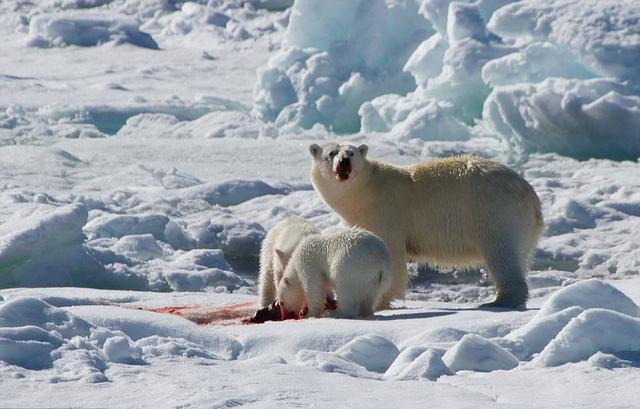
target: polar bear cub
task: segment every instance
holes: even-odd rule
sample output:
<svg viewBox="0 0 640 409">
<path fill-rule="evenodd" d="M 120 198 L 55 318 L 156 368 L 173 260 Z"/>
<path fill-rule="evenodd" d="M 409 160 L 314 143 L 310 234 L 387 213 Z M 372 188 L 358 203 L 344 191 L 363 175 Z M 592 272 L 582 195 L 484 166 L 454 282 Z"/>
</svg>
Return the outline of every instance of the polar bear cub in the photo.
<svg viewBox="0 0 640 409">
<path fill-rule="evenodd" d="M 296 247 L 306 236 L 320 234 L 314 225 L 302 217 L 289 217 L 276 224 L 268 233 L 262 243 L 260 255 L 259 290 L 259 308 L 264 308 L 271 304 L 276 298 L 276 290 L 288 261 Z"/>
<path fill-rule="evenodd" d="M 470 155 L 453 156 L 407 166 L 399 166 L 367 158 L 368 146 L 330 143 L 321 147 L 315 144 L 308 147 L 312 156 L 311 177 L 313 185 L 326 204 L 338 213 L 347 225 L 362 227 L 380 236 L 386 243 L 392 258 L 393 282 L 382 306 L 388 305 L 391 300 L 404 297 L 408 281 L 406 262 L 411 260 L 428 263 L 432 265 L 459 268 L 485 266 L 497 290 L 496 300 L 487 306 L 507 307 L 511 308 L 524 306 L 528 296 L 525 274 L 543 227 L 543 221 L 540 202 L 532 186 L 514 171 L 497 162 Z"/>
<path fill-rule="evenodd" d="M 329 313 L 336 318 L 364 317 L 372 315 L 391 285 L 391 262 L 389 253 L 385 244 L 380 238 L 372 233 L 360 228 L 351 228 L 334 234 L 326 235 L 313 235 L 305 238 L 293 252 L 277 290 L 277 297 L 282 307 L 289 312 L 300 312 L 306 304 L 309 317 L 322 317 L 325 310 L 326 293 L 335 291 L 337 309 Z"/>
</svg>

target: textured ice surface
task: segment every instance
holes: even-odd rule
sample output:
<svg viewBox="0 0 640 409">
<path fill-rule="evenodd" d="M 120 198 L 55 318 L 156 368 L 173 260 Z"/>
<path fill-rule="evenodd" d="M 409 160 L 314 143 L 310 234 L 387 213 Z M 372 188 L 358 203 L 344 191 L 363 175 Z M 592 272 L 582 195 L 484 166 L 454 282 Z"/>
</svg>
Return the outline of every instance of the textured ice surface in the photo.
<svg viewBox="0 0 640 409">
<path fill-rule="evenodd" d="M 506 39 L 523 42 L 540 40 L 553 42 L 590 69 L 594 74 L 610 77 L 616 77 L 638 83 L 640 74 L 634 65 L 640 58 L 640 28 L 637 23 L 640 16 L 640 6 L 635 0 L 610 1 L 589 0 L 585 1 L 567 0 L 525 0 L 506 6 L 495 13 L 489 23 L 489 28 L 499 35 Z"/>
<path fill-rule="evenodd" d="M 493 132 L 501 136 L 511 145 L 527 151 L 554 152 L 582 159 L 594 157 L 620 159 L 636 159 L 640 154 L 640 135 L 637 130 L 640 124 L 640 97 L 622 83 L 606 79 L 577 80 L 550 78 L 536 84 L 521 84 L 495 88 L 484 103 L 483 117 Z"/>
<path fill-rule="evenodd" d="M 409 1 L 386 4 L 383 0 L 346 2 L 333 0 L 319 3 L 305 0 L 294 2 L 283 50 L 271 58 L 267 66 L 260 69 L 254 95 L 255 100 L 254 111 L 259 118 L 268 121 L 275 121 L 280 127 L 289 124 L 310 128 L 316 123 L 320 123 L 337 132 L 356 132 L 360 127 L 358 109 L 362 103 L 378 95 L 390 93 L 406 93 L 415 87 L 413 79 L 401 70 L 412 50 L 431 30 L 427 22 L 417 14 L 417 3 Z"/>
<path fill-rule="evenodd" d="M 94 46 L 109 42 L 117 44 L 127 43 L 150 49 L 157 49 L 158 45 L 150 35 L 139 30 L 138 24 L 134 20 L 124 19 L 117 19 L 108 14 L 102 15 L 81 14 L 73 15 L 66 13 L 58 15 L 42 15 L 32 18 L 29 25 L 29 34 L 28 45 L 35 47 L 59 47 L 68 45 L 85 46 Z"/>
</svg>

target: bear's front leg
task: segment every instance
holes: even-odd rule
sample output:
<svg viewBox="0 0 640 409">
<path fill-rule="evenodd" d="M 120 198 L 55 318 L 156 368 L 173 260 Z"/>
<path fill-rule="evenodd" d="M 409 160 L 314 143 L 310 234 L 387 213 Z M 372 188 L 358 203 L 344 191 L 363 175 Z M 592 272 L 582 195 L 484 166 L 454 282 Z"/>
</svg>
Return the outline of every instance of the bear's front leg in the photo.
<svg viewBox="0 0 640 409">
<path fill-rule="evenodd" d="M 276 288 L 273 270 L 271 265 L 265 265 L 261 267 L 259 279 L 259 307 L 262 308 L 269 306 L 276 298 Z"/>
</svg>

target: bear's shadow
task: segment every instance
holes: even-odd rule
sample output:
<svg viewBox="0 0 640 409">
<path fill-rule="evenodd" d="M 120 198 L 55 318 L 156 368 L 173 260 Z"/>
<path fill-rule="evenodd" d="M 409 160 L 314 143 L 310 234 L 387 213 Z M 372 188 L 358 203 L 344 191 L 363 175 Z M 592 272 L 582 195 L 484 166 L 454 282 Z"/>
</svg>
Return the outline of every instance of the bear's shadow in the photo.
<svg viewBox="0 0 640 409">
<path fill-rule="evenodd" d="M 408 313 L 388 315 L 375 315 L 369 319 L 376 321 L 386 321 L 406 319 L 415 319 L 432 318 L 454 314 L 463 311 L 482 311 L 500 313 L 505 312 L 522 311 L 536 311 L 541 308 L 514 309 L 494 307 L 476 307 L 474 308 L 440 308 L 436 311 Z"/>
</svg>

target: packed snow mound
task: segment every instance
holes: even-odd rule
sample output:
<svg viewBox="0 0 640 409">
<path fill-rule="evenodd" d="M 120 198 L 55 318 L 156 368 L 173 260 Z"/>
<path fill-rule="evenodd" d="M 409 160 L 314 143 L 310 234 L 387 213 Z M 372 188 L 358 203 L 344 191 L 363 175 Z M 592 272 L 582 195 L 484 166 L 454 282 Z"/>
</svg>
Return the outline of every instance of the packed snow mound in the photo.
<svg viewBox="0 0 640 409">
<path fill-rule="evenodd" d="M 512 146 L 524 151 L 553 152 L 580 159 L 590 158 L 635 159 L 640 156 L 640 136 L 637 131 L 640 124 L 640 97 L 624 84 L 611 79 L 595 79 L 585 80 L 550 78 L 536 84 L 521 84 L 495 88 L 484 104 L 482 115 L 487 126 Z"/>
<path fill-rule="evenodd" d="M 158 45 L 150 35 L 140 30 L 136 21 L 108 14 L 75 14 L 65 13 L 63 14 L 45 14 L 34 16 L 30 21 L 27 45 L 34 47 L 61 47 L 69 45 L 88 47 L 110 42 L 117 45 L 126 43 L 141 47 L 152 49 L 158 49 Z"/>
<path fill-rule="evenodd" d="M 422 346 L 412 346 L 403 349 L 387 369 L 384 374 L 384 378 L 394 378 L 398 376 L 408 366 L 413 362 L 426 351 L 428 350 L 428 347 Z"/>
<path fill-rule="evenodd" d="M 59 347 L 63 344 L 63 340 L 59 337 L 49 332 L 35 326 L 22 326 L 18 327 L 0 327 L 0 360 L 10 364 L 33 370 L 48 368 L 52 366 L 51 352 Z"/>
<path fill-rule="evenodd" d="M 533 365 L 542 366 L 557 366 L 569 362 L 576 362 L 586 360 L 597 352 L 613 353 L 626 352 L 640 352 L 640 320 L 615 311 L 597 308 L 593 308 L 585 311 L 569 322 L 559 333 L 532 362 Z"/>
<path fill-rule="evenodd" d="M 533 365 L 552 366 L 585 360 L 596 352 L 626 352 L 638 350 L 638 345 L 630 340 L 640 329 L 640 309 L 629 297 L 611 285 L 597 279 L 591 279 L 577 282 L 555 292 L 543 305 L 535 316 L 528 323 L 512 332 L 502 339 L 495 340 L 523 361 L 533 357 Z"/>
<path fill-rule="evenodd" d="M 534 42 L 513 53 L 491 60 L 482 67 L 482 78 L 485 83 L 493 87 L 526 83 L 537 83 L 552 77 L 586 79 L 592 78 L 593 74 L 588 71 L 561 47 L 547 42 Z"/>
<path fill-rule="evenodd" d="M 588 361 L 593 367 L 607 369 L 621 368 L 636 367 L 640 367 L 640 362 L 636 362 L 629 360 L 619 358 L 612 354 L 605 353 L 601 352 L 597 352 L 590 357 Z"/>
<path fill-rule="evenodd" d="M 434 329 L 430 329 L 420 333 L 404 341 L 399 345 L 402 350 L 406 348 L 417 346 L 427 346 L 436 344 L 451 343 L 458 342 L 469 332 L 455 328 L 443 327 Z"/>
<path fill-rule="evenodd" d="M 109 237 L 119 238 L 128 235 L 152 234 L 158 240 L 164 239 L 165 228 L 170 219 L 167 216 L 159 214 L 137 215 L 125 214 L 111 214 L 107 213 L 95 217 L 86 224 L 83 229 L 89 239 Z"/>
<path fill-rule="evenodd" d="M 115 0 L 53 0 L 54 5 L 58 5 L 63 9 L 84 9 L 95 8 L 103 6 L 110 3 Z"/>
<path fill-rule="evenodd" d="M 337 373 L 358 378 L 366 378 L 379 379 L 379 374 L 369 371 L 364 367 L 334 353 L 302 349 L 296 355 L 296 360 L 299 365 L 315 368 L 324 372 Z"/>
<path fill-rule="evenodd" d="M 122 254 L 128 257 L 140 260 L 149 260 L 161 257 L 163 253 L 162 249 L 155 239 L 153 235 L 149 234 L 144 234 L 140 235 L 129 235 L 121 237 L 111 249 L 118 254 Z"/>
<path fill-rule="evenodd" d="M 295 0 L 249 0 L 250 3 L 257 8 L 263 8 L 269 10 L 284 10 L 292 6 Z"/>
<path fill-rule="evenodd" d="M 133 344 L 129 338 L 125 336 L 113 336 L 106 340 L 103 347 L 103 354 L 109 361 L 126 364 L 139 364 L 145 362 L 141 360 L 141 352 L 140 348 Z"/>
<path fill-rule="evenodd" d="M 610 284 L 597 279 L 590 279 L 575 283 L 560 290 L 553 294 L 544 304 L 536 316 L 536 318 L 542 318 L 563 311 L 567 312 L 567 308 L 576 306 L 586 310 L 592 308 L 598 308 L 612 310 L 633 317 L 640 317 L 640 308 L 626 295 Z"/>
<path fill-rule="evenodd" d="M 412 347 L 404 350 L 396 359 L 388 370 L 384 374 L 385 378 L 390 378 L 400 380 L 408 380 L 425 379 L 433 381 L 437 380 L 441 375 L 453 375 L 453 372 L 445 365 L 440 354 L 432 349 L 424 349 L 420 347 Z"/>
<path fill-rule="evenodd" d="M 32 326 L 39 327 L 47 331 L 54 331 L 60 336 L 67 338 L 75 336 L 89 336 L 90 330 L 94 326 L 90 323 L 62 309 L 50 305 L 39 299 L 31 297 L 17 297 L 6 302 L 0 305 L 0 327 L 17 327 Z"/>
<path fill-rule="evenodd" d="M 154 356 L 152 357 L 167 356 L 198 357 L 209 359 L 217 359 L 215 356 L 200 346 L 183 338 L 164 337 L 155 335 L 140 339 L 134 344 L 141 349 L 143 356 Z"/>
<path fill-rule="evenodd" d="M 249 284 L 240 277 L 231 271 L 221 270 L 217 268 L 210 268 L 196 271 L 180 270 L 170 270 L 162 273 L 164 278 L 173 291 L 202 291 L 207 287 L 212 287 L 214 288 L 223 287 L 223 291 L 226 290 L 230 291 Z"/>
<path fill-rule="evenodd" d="M 337 350 L 336 349 L 335 354 L 343 358 L 360 365 L 372 372 L 383 373 L 387 370 L 399 354 L 399 351 L 395 345 L 385 337 L 374 334 L 367 334 L 355 338 Z"/>
<path fill-rule="evenodd" d="M 491 30 L 505 39 L 516 41 L 548 41 L 560 47 L 587 67 L 595 74 L 607 77 L 614 77 L 635 82 L 640 81 L 640 74 L 636 66 L 640 56 L 640 28 L 638 24 L 640 17 L 640 4 L 634 0 L 613 1 L 589 0 L 524 0 L 501 8 L 492 16 L 488 26 Z"/>
<path fill-rule="evenodd" d="M 388 4 L 383 0 L 356 0 L 347 2 L 336 0 L 319 2 L 302 0 L 294 3 L 284 43 L 285 47 L 269 61 L 268 65 L 258 70 L 258 79 L 254 93 L 254 114 L 264 121 L 275 121 L 279 126 L 292 125 L 309 128 L 318 122 L 337 132 L 356 132 L 360 127 L 360 119 L 357 112 L 362 103 L 379 95 L 390 93 L 406 94 L 414 88 L 415 84 L 411 76 L 401 71 L 414 47 L 432 31 L 427 21 L 417 14 L 418 6 L 414 1 L 405 1 Z"/>
<path fill-rule="evenodd" d="M 114 364 L 136 365 L 147 364 L 158 358 L 172 357 L 217 359 L 215 355 L 206 350 L 202 345 L 197 345 L 181 337 L 153 335 L 134 341 L 123 331 L 96 326 L 66 310 L 52 306 L 37 298 L 18 296 L 0 304 L 0 360 L 7 364 L 31 370 L 39 370 L 52 369 L 48 379 L 52 382 L 81 380 L 89 383 L 110 381 L 105 371 Z M 117 325 L 122 323 L 117 318 L 111 320 L 110 324 Z"/>
<path fill-rule="evenodd" d="M 470 126 L 455 118 L 455 106 L 448 102 L 443 102 L 433 98 L 418 96 L 403 97 L 395 94 L 388 94 L 376 98 L 361 105 L 358 112 L 361 117 L 361 129 L 363 133 L 380 132 L 390 132 L 396 138 L 400 140 L 420 139 L 427 141 L 443 140 L 448 141 L 464 141 L 470 139 L 472 135 Z"/>
<path fill-rule="evenodd" d="M 286 194 L 292 190 L 286 186 L 279 187 L 270 185 L 260 180 L 228 180 L 228 181 L 217 183 L 208 183 L 188 188 L 184 191 L 189 193 L 190 197 L 203 199 L 211 205 L 227 206 L 231 206 L 239 204 L 260 196 Z"/>
<path fill-rule="evenodd" d="M 61 248 L 75 244 L 81 244 L 85 239 L 82 229 L 87 220 L 88 214 L 87 209 L 82 205 L 75 204 L 57 208 L 53 208 L 45 206 L 41 207 L 26 217 L 14 217 L 0 227 L 0 266 L 7 266 L 43 253 L 54 251 Z"/>
<path fill-rule="evenodd" d="M 231 270 L 230 266 L 226 260 L 222 251 L 218 249 L 194 249 L 179 255 L 173 262 L 174 266 L 188 269 L 193 268 L 197 269 L 214 268 L 225 270 Z"/>
<path fill-rule="evenodd" d="M 448 368 L 455 372 L 462 370 L 471 370 L 475 371 L 488 372 L 496 370 L 509 370 L 518 366 L 519 360 L 511 353 L 493 342 L 475 334 L 466 334 L 462 339 L 445 353 L 442 359 Z"/>
<path fill-rule="evenodd" d="M 123 127 L 119 129 L 117 135 L 130 138 L 185 138 L 221 138 L 225 137 L 256 138 L 263 134 L 263 128 L 259 122 L 247 113 L 244 107 L 233 101 L 225 101 L 221 100 L 221 106 L 216 110 L 192 120 L 180 120 L 175 116 L 168 113 L 142 113 L 129 117 Z"/>
<path fill-rule="evenodd" d="M 573 318 L 582 313 L 584 309 L 577 306 L 573 306 L 557 312 L 542 316 L 536 319 L 533 319 L 528 323 L 507 335 L 505 339 L 516 342 L 518 347 L 510 350 L 520 359 L 527 359 L 533 354 L 541 352 Z"/>
</svg>

